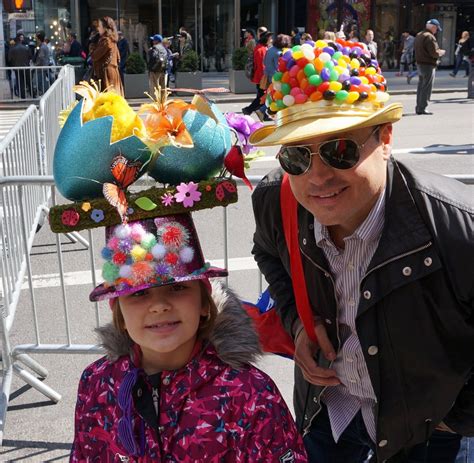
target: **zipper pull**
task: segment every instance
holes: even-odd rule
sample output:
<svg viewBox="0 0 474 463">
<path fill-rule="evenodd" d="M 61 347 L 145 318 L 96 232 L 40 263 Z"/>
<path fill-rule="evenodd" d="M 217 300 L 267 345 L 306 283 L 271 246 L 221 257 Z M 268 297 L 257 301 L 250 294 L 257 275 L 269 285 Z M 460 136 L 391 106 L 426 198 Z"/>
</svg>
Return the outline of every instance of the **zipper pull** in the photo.
<svg viewBox="0 0 474 463">
<path fill-rule="evenodd" d="M 159 393 L 158 388 L 155 388 L 155 386 L 152 390 L 152 394 L 153 402 L 155 410 L 156 415 L 158 416 L 159 410 Z"/>
</svg>

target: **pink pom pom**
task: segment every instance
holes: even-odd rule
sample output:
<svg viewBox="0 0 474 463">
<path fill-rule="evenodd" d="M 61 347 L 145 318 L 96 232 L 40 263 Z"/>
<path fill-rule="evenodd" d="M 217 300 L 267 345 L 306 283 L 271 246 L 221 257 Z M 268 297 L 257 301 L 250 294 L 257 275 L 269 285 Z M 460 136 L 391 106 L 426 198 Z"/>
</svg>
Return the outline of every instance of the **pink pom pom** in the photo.
<svg viewBox="0 0 474 463">
<path fill-rule="evenodd" d="M 145 234 L 146 234 L 146 232 L 141 224 L 136 223 L 131 226 L 131 236 L 135 241 L 140 242 Z"/>
<path fill-rule="evenodd" d="M 110 238 L 106 246 L 114 251 L 118 251 L 119 249 L 120 240 L 115 236 L 114 236 Z"/>
</svg>

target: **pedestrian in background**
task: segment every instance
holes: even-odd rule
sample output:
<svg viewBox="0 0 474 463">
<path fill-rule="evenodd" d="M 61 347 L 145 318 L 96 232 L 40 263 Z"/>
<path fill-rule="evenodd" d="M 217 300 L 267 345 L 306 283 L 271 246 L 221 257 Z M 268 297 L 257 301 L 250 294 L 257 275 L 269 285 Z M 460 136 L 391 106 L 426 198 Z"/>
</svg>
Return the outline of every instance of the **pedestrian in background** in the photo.
<svg viewBox="0 0 474 463">
<path fill-rule="evenodd" d="M 300 32 L 298 27 L 293 27 L 291 30 L 290 34 L 293 46 L 298 45 L 300 45 L 301 36 L 301 32 Z"/>
<path fill-rule="evenodd" d="M 264 57 L 264 75 L 266 78 L 266 83 L 260 85 L 264 92 L 268 86 L 272 81 L 273 76 L 277 70 L 279 58 L 284 50 L 290 48 L 292 44 L 291 37 L 285 34 L 278 34 L 271 47 L 267 51 Z M 268 121 L 272 120 L 267 114 L 267 106 L 264 104 L 259 108 L 255 112 L 260 121 Z M 303 40 L 303 33 L 301 40 Z"/>
<path fill-rule="evenodd" d="M 122 82 L 122 85 L 124 85 L 124 77 L 126 62 L 130 52 L 129 48 L 129 44 L 127 40 L 124 36 L 122 31 L 118 31 L 118 40 L 117 45 L 119 52 L 120 60 L 119 67 L 119 71 Z"/>
<path fill-rule="evenodd" d="M 336 33 L 335 33 L 332 31 L 324 31 L 323 37 L 323 40 L 328 40 L 334 42 L 335 42 L 337 37 L 336 38 Z M 344 37 L 339 37 L 341 38 L 345 38 L 345 34 Z"/>
<path fill-rule="evenodd" d="M 261 107 L 262 104 L 261 99 L 265 92 L 266 88 L 263 88 L 266 78 L 264 74 L 264 59 L 268 49 L 272 44 L 273 33 L 268 31 L 262 34 L 254 50 L 253 57 L 253 76 L 251 80 L 256 86 L 256 98 L 246 107 L 242 108 L 242 114 L 249 115 Z"/>
<path fill-rule="evenodd" d="M 312 36 L 308 33 L 304 32 L 301 36 L 300 43 L 302 45 L 306 43 L 310 42 L 310 45 L 314 45 L 314 42 Z M 291 41 L 291 38 L 290 39 Z"/>
<path fill-rule="evenodd" d="M 386 63 L 386 69 L 392 69 L 394 66 L 394 60 L 395 46 L 394 42 L 393 37 L 390 31 L 387 31 L 385 34 L 384 39 L 382 43 L 382 58 L 380 64 L 382 67 Z"/>
<path fill-rule="evenodd" d="M 414 47 L 415 56 L 419 79 L 417 89 L 416 115 L 431 115 L 432 113 L 426 110 L 428 103 L 430 99 L 437 65 L 440 58 L 445 54 L 445 50 L 440 49 L 436 39 L 437 32 L 442 30 L 438 19 L 430 19 L 427 22 L 424 30 L 419 32 L 415 38 Z"/>
<path fill-rule="evenodd" d="M 165 86 L 165 78 L 168 61 L 168 53 L 166 49 L 162 44 L 163 40 L 162 36 L 160 34 L 156 34 L 150 38 L 152 41 L 152 45 L 148 51 L 148 60 L 149 82 L 149 89 L 150 95 L 154 96 L 155 90 L 159 85 L 163 89 Z"/>
<path fill-rule="evenodd" d="M 255 35 L 254 31 L 251 29 L 246 29 L 244 33 L 244 41 L 243 45 L 247 48 L 249 54 L 252 53 L 255 48 L 256 44 Z"/>
<path fill-rule="evenodd" d="M 36 51 L 33 60 L 34 65 L 40 67 L 50 67 L 50 50 L 48 46 L 45 41 L 45 35 L 44 31 L 40 31 L 36 33 L 37 46 Z M 35 78 L 36 90 L 38 95 L 43 95 L 48 89 L 50 85 L 50 77 L 48 69 L 39 69 L 35 71 L 36 80 Z"/>
<path fill-rule="evenodd" d="M 465 76 L 463 77 L 468 77 L 470 70 L 471 65 L 470 62 L 471 47 L 469 31 L 463 31 L 460 40 L 456 43 L 455 56 L 455 66 L 453 72 L 449 73 L 451 77 L 456 77 L 457 73 L 463 64 L 465 67 Z"/>
<path fill-rule="evenodd" d="M 65 56 L 72 57 L 82 57 L 82 47 L 78 40 L 77 39 L 77 34 L 71 31 L 68 35 L 66 42 L 64 44 L 63 49 L 63 53 Z"/>
<path fill-rule="evenodd" d="M 400 59 L 400 63 L 399 72 L 395 75 L 402 76 L 406 67 L 408 70 L 408 76 L 413 75 L 414 51 L 414 46 L 415 38 L 410 31 L 406 31 L 402 33 L 402 51 Z"/>
<path fill-rule="evenodd" d="M 14 94 L 24 99 L 26 98 L 26 94 L 28 91 L 31 95 L 30 72 L 28 68 L 30 65 L 30 53 L 28 47 L 23 44 L 23 35 L 17 35 L 15 38 L 15 45 L 9 49 L 7 57 L 9 66 L 14 67 L 24 67 L 27 69 L 18 69 L 14 70 L 15 81 L 14 84 Z"/>
<path fill-rule="evenodd" d="M 173 52 L 170 47 L 171 47 L 171 40 L 168 38 L 164 38 L 162 43 L 167 53 L 167 62 L 165 80 L 166 78 L 166 86 L 169 86 L 169 82 L 175 82 L 175 77 L 173 72 L 174 66 L 173 62 L 179 56 L 179 52 Z"/>
<path fill-rule="evenodd" d="M 370 29 L 369 28 L 366 32 L 364 42 L 367 46 L 372 55 L 373 59 L 377 59 L 378 53 L 378 45 L 376 41 L 374 39 L 374 31 Z"/>
<path fill-rule="evenodd" d="M 112 89 L 120 95 L 124 94 L 122 82 L 119 71 L 120 56 L 117 45 L 118 37 L 116 26 L 113 19 L 106 16 L 98 20 L 97 30 L 100 38 L 96 44 L 91 44 L 91 54 L 94 77 L 96 80 L 100 81 L 101 89 Z"/>
<path fill-rule="evenodd" d="M 267 27 L 263 26 L 260 26 L 257 30 L 257 35 L 256 42 L 258 43 L 262 35 L 268 31 Z"/>
</svg>

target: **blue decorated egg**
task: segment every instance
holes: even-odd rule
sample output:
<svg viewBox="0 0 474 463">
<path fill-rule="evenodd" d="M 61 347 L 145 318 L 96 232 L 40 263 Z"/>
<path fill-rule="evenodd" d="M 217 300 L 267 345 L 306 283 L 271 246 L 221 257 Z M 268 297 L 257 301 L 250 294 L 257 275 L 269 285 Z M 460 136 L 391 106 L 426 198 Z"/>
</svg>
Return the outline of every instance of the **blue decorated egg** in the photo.
<svg viewBox="0 0 474 463">
<path fill-rule="evenodd" d="M 231 148 L 231 134 L 225 118 L 221 111 L 213 103 L 209 103 L 200 96 L 196 96 L 193 101 L 198 110 L 188 110 L 183 116 L 183 121 L 192 138 L 194 146 L 190 148 L 178 147 L 170 145 L 160 149 L 160 154 L 149 168 L 149 174 L 157 181 L 162 183 L 176 185 L 182 182 L 199 181 L 211 178 L 222 169 L 225 156 Z"/>
<path fill-rule="evenodd" d="M 53 165 L 53 174 L 57 188 L 64 197 L 73 201 L 98 198 L 103 196 L 102 189 L 104 183 L 117 183 L 110 170 L 113 159 L 120 154 L 130 161 L 138 161 L 144 164 L 149 161 L 151 154 L 147 146 L 137 136 L 131 136 L 110 144 L 113 116 L 108 116 L 99 118 L 83 124 L 81 114 L 83 100 L 71 112 L 59 136 L 56 146 Z M 146 167 L 140 172 L 139 176 L 145 173 Z"/>
</svg>

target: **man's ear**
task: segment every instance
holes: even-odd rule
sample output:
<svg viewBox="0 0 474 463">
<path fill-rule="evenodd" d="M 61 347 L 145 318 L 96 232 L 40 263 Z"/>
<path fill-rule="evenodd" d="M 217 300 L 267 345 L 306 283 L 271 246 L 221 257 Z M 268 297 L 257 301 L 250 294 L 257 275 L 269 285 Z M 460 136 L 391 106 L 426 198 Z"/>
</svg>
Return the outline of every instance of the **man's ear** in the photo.
<svg viewBox="0 0 474 463">
<path fill-rule="evenodd" d="M 389 123 L 382 126 L 380 130 L 380 139 L 382 143 L 383 153 L 384 158 L 388 160 L 390 157 L 392 149 L 393 132 L 393 128 L 392 124 Z"/>
</svg>

